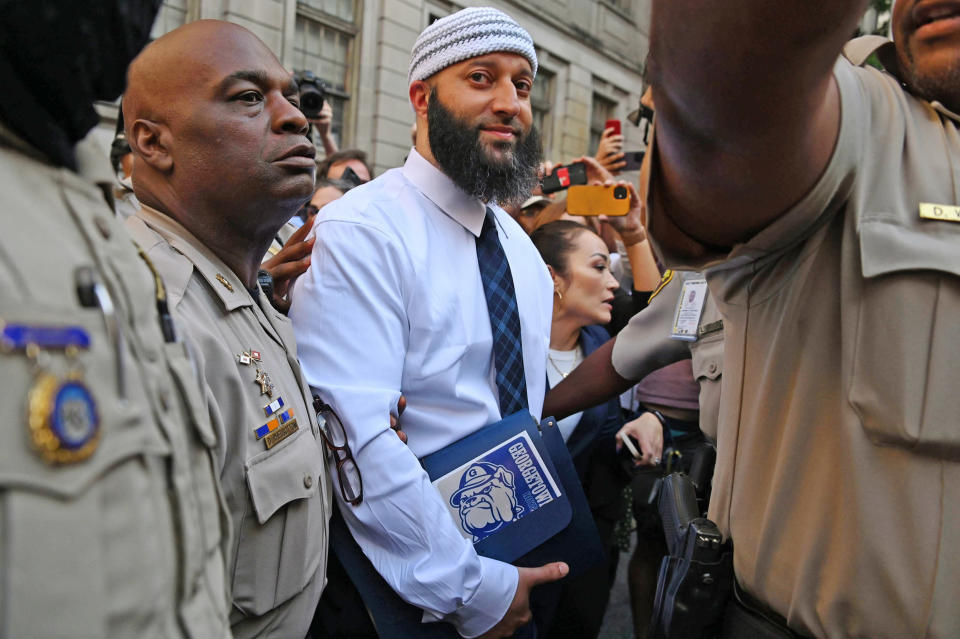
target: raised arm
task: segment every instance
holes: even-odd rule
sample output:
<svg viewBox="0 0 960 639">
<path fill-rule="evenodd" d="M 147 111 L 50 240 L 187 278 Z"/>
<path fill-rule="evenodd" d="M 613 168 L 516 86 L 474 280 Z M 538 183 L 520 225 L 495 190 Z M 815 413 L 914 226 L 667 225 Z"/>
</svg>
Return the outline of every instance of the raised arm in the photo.
<svg viewBox="0 0 960 639">
<path fill-rule="evenodd" d="M 782 214 L 814 185 L 828 163 L 839 131 L 839 95 L 832 73 L 833 64 L 868 3 L 864 0 L 744 0 L 733 4 L 693 0 L 653 0 L 651 50 L 647 66 L 657 109 L 651 228 L 660 243 L 674 247 L 679 231 L 708 246 L 725 247 L 744 241 Z"/>
</svg>

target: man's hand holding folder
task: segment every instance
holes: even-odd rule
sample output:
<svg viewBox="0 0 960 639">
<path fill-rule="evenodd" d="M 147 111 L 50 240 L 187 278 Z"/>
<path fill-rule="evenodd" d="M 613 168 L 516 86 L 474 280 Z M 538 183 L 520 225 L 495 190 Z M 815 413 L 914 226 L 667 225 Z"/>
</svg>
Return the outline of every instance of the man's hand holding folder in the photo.
<svg viewBox="0 0 960 639">
<path fill-rule="evenodd" d="M 559 580 L 566 576 L 569 570 L 567 564 L 563 562 L 553 562 L 534 568 L 518 567 L 519 578 L 516 592 L 510 606 L 501 621 L 478 639 L 496 639 L 512 636 L 516 630 L 530 622 L 532 617 L 529 605 L 530 592 L 533 587 Z"/>
</svg>

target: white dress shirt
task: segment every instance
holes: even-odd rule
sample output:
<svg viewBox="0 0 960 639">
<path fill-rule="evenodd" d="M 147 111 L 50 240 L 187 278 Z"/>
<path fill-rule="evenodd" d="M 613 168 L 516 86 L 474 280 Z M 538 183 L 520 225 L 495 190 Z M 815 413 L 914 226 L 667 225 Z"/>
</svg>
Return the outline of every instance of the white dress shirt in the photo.
<svg viewBox="0 0 960 639">
<path fill-rule="evenodd" d="M 424 610 L 424 621 L 449 620 L 465 638 L 482 634 L 502 618 L 514 596 L 519 575 L 513 566 L 478 556 L 450 519 L 448 510 L 417 460 L 501 418 L 495 379 L 490 321 L 475 252 L 485 214 L 485 204 L 464 194 L 447 176 L 412 149 L 404 167 L 391 170 L 324 207 L 318 215 L 311 267 L 298 281 L 291 312 L 306 380 L 340 415 L 363 478 L 364 499 L 359 506 L 340 505 L 352 533 L 377 570 L 402 598 Z M 552 308 L 552 283 L 545 265 L 522 228 L 499 207 L 493 204 L 499 237 L 511 268 L 518 304 L 529 410 L 539 420 L 543 403 Z M 401 392 L 408 401 L 401 423 L 410 440 L 405 446 L 388 426 Z"/>
</svg>

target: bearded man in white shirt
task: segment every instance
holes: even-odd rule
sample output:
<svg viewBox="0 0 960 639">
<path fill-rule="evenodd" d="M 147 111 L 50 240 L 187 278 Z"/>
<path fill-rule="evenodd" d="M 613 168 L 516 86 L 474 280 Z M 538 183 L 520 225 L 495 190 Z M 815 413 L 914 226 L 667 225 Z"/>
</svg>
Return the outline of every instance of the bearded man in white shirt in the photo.
<svg viewBox="0 0 960 639">
<path fill-rule="evenodd" d="M 541 144 L 532 123 L 530 93 L 538 66 L 531 37 L 512 18 L 493 8 L 469 8 L 436 22 L 423 31 L 413 48 L 408 91 L 417 119 L 416 143 L 403 167 L 389 171 L 324 208 L 316 222 L 317 239 L 309 271 L 301 278 L 291 311 L 305 374 L 311 386 L 338 413 L 362 479 L 362 502 L 348 506 L 339 490 L 339 508 L 356 541 L 382 577 L 401 598 L 423 610 L 423 622 L 446 620 L 464 637 L 505 637 L 530 620 L 528 596 L 532 586 L 561 578 L 568 570 L 564 563 L 524 569 L 479 556 L 454 525 L 446 507 L 417 460 L 521 408 L 539 420 L 543 402 L 553 289 L 546 267 L 524 231 L 497 203 L 522 202 L 536 183 Z M 491 230 L 502 249 L 514 294 L 520 346 L 512 353 L 522 364 L 515 402 L 508 402 L 498 372 L 503 372 L 478 259 L 478 247 Z M 410 443 L 406 447 L 376 417 L 395 407 L 401 392 L 408 400 L 403 424 Z"/>
</svg>

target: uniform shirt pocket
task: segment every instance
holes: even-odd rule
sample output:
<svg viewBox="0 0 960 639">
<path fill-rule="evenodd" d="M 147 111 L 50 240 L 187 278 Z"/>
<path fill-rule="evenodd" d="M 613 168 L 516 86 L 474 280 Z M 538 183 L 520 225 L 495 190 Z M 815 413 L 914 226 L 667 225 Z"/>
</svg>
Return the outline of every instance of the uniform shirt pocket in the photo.
<svg viewBox="0 0 960 639">
<path fill-rule="evenodd" d="M 703 336 L 695 342 L 690 343 L 690 348 L 692 359 L 693 378 L 698 381 L 708 380 L 715 381 L 721 377 L 723 369 L 723 330 L 721 329 Z"/>
<path fill-rule="evenodd" d="M 247 614 L 262 615 L 301 592 L 314 576 L 323 557 L 326 544 L 324 502 L 321 485 L 324 463 L 319 443 L 308 429 L 302 428 L 272 449 L 256 455 L 245 463 L 246 477 L 253 510 L 244 516 L 238 532 L 238 550 L 233 582 L 234 604 Z"/>
<path fill-rule="evenodd" d="M 960 333 L 960 234 L 956 225 L 940 222 L 917 222 L 908 226 L 894 220 L 877 218 L 862 221 L 859 236 L 864 281 L 856 321 L 848 398 L 869 437 L 875 442 L 925 450 L 952 457 L 960 456 L 960 429 L 957 424 L 960 413 L 960 394 L 953 388 Z"/>
</svg>

